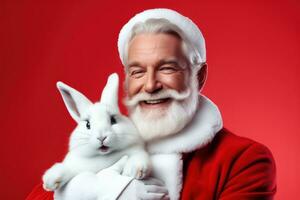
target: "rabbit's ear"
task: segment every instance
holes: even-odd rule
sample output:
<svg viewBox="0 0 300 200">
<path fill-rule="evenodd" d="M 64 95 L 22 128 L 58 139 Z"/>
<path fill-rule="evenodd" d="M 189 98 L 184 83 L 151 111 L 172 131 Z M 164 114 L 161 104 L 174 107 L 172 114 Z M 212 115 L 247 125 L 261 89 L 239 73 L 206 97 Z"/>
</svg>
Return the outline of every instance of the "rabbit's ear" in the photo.
<svg viewBox="0 0 300 200">
<path fill-rule="evenodd" d="M 106 105 L 112 106 L 110 107 L 116 110 L 114 111 L 119 113 L 118 100 L 118 92 L 119 82 L 119 78 L 117 73 L 112 73 L 108 78 L 106 85 L 102 91 L 101 100 L 100 102 Z"/>
<path fill-rule="evenodd" d="M 87 107 L 91 105 L 92 104 L 88 98 L 87 98 L 81 93 L 67 85 L 61 82 L 57 82 L 57 87 L 69 112 L 73 119 L 77 122 L 79 122 L 81 116 L 86 109 L 87 111 Z"/>
</svg>

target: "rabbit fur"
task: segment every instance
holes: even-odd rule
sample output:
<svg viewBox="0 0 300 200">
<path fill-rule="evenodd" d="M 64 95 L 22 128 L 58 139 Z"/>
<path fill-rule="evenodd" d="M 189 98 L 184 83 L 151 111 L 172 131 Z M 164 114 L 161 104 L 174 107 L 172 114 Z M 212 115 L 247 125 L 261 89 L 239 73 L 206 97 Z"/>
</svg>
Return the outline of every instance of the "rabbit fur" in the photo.
<svg viewBox="0 0 300 200">
<path fill-rule="evenodd" d="M 118 75 L 115 73 L 109 76 L 107 83 L 102 93 L 100 102 L 93 103 L 81 93 L 67 85 L 61 82 L 56 83 L 65 104 L 71 116 L 78 124 L 70 136 L 69 147 L 69 151 L 62 162 L 54 164 L 51 168 L 46 171 L 42 177 L 44 190 L 53 191 L 61 187 L 71 179 L 78 174 L 85 171 L 97 172 L 110 166 L 127 154 L 128 159 L 122 173 L 124 175 L 133 177 L 139 179 L 145 178 L 150 172 L 151 166 L 149 156 L 145 149 L 144 144 L 136 128 L 129 118 L 120 113 L 118 105 L 118 94 L 119 80 Z"/>
</svg>

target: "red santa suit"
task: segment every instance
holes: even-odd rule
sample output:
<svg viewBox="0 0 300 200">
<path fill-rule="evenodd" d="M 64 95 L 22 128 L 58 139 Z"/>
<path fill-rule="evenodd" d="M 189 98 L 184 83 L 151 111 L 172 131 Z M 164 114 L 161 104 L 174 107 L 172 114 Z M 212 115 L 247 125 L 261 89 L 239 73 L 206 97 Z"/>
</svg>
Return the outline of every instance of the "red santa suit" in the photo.
<svg viewBox="0 0 300 200">
<path fill-rule="evenodd" d="M 271 152 L 264 146 L 254 141 L 234 135 L 222 127 L 222 119 L 219 111 L 216 105 L 212 103 L 209 99 L 201 95 L 199 98 L 199 107 L 192 121 L 182 130 L 177 134 L 152 142 L 148 144 L 148 149 L 152 156 L 153 170 L 152 176 L 156 177 L 164 181 L 168 189 L 171 200 L 181 199 L 186 200 L 264 200 L 273 199 L 276 191 L 275 172 L 275 165 Z M 40 183 L 31 193 L 26 200 L 53 200 L 53 193 L 44 191 Z"/>
</svg>

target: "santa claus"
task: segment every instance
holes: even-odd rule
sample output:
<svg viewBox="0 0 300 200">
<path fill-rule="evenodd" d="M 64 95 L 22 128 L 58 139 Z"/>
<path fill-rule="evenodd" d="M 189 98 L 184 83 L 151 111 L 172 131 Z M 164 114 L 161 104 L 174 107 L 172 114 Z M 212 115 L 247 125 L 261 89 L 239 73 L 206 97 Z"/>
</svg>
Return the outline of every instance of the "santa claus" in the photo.
<svg viewBox="0 0 300 200">
<path fill-rule="evenodd" d="M 201 93 L 207 74 L 206 53 L 204 37 L 198 27 L 188 18 L 173 10 L 167 9 L 150 9 L 137 14 L 121 29 L 118 40 L 118 48 L 120 57 L 125 69 L 126 76 L 125 85 L 127 96 L 124 102 L 128 108 L 129 114 L 147 145 L 147 150 L 151 155 L 153 167 L 151 177 L 144 180 L 137 180 L 121 175 L 123 161 L 118 162 L 113 166 L 93 175 L 79 174 L 68 183 L 63 191 L 56 191 L 55 194 L 44 191 L 39 184 L 26 199 L 51 199 L 55 198 L 64 200 L 69 199 L 167 199 L 175 200 L 179 199 L 192 200 L 198 199 L 205 200 L 234 200 L 273 199 L 276 189 L 274 160 L 270 152 L 265 146 L 249 139 L 238 136 L 223 128 L 222 120 L 220 112 L 216 105 Z"/>
</svg>

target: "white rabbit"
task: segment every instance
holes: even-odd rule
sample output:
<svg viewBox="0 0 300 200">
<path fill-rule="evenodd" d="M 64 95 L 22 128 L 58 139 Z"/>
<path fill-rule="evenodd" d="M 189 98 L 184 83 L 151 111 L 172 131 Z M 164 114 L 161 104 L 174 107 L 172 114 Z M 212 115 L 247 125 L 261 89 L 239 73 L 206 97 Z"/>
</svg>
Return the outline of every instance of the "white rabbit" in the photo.
<svg viewBox="0 0 300 200">
<path fill-rule="evenodd" d="M 148 153 L 144 150 L 144 144 L 137 130 L 128 117 L 121 115 L 118 105 L 118 92 L 119 80 L 118 75 L 115 73 L 109 76 L 107 83 L 102 93 L 100 102 L 92 103 L 82 94 L 74 89 L 61 82 L 57 82 L 57 86 L 63 98 L 65 104 L 71 116 L 78 124 L 71 135 L 69 145 L 69 151 L 62 162 L 54 164 L 51 168 L 46 171 L 43 176 L 43 186 L 45 190 L 52 191 L 58 189 L 79 173 L 86 171 L 97 172 L 112 165 L 122 157 L 128 155 L 129 157 L 122 174 L 139 179 L 146 177 L 150 172 L 151 165 Z"/>
</svg>

